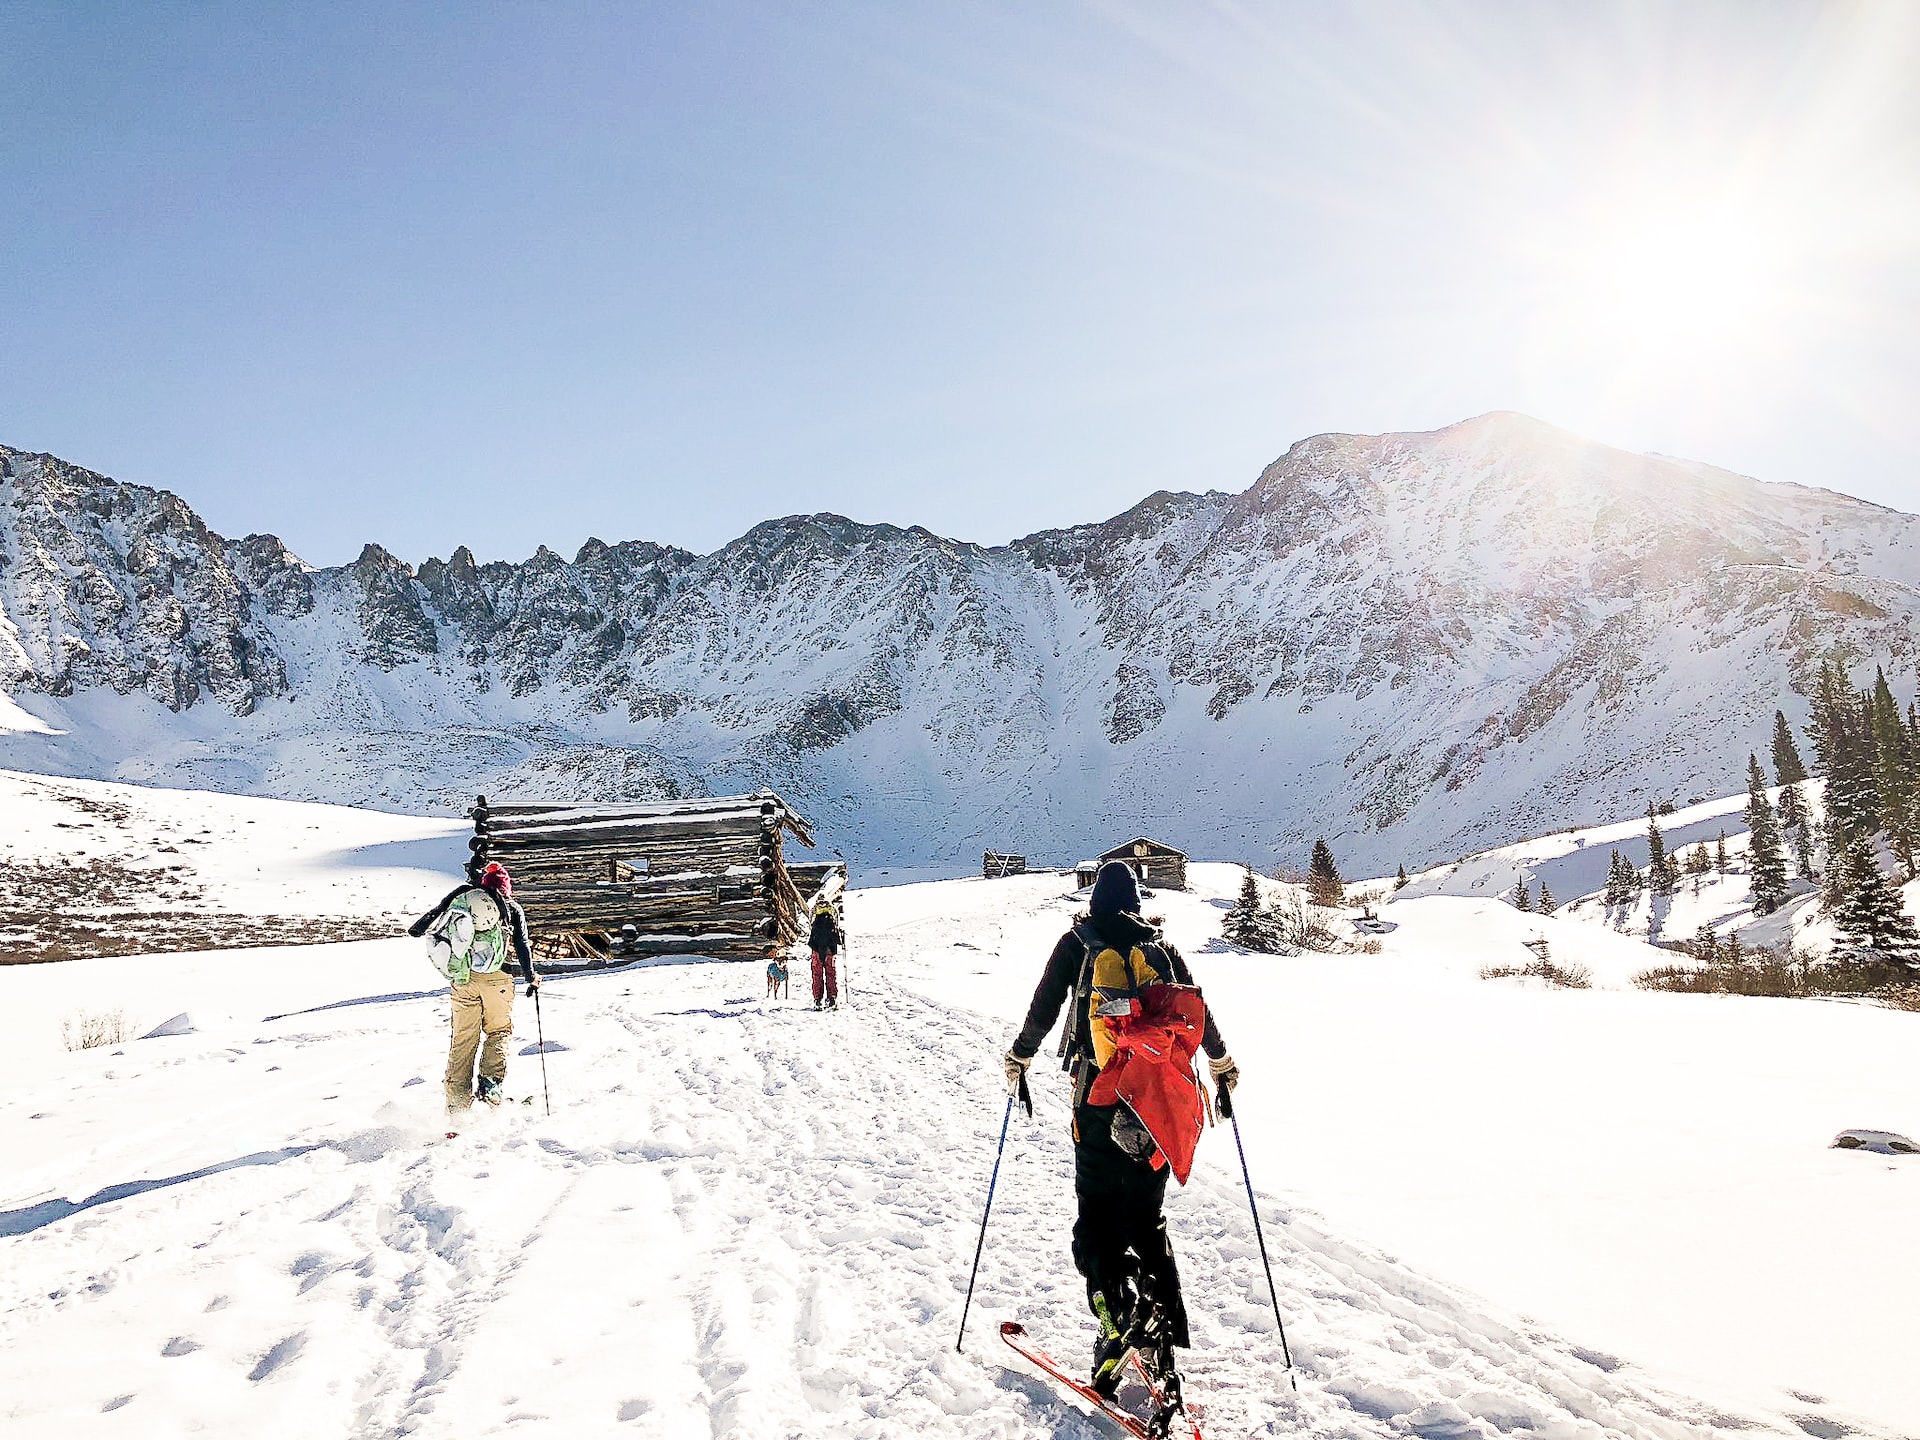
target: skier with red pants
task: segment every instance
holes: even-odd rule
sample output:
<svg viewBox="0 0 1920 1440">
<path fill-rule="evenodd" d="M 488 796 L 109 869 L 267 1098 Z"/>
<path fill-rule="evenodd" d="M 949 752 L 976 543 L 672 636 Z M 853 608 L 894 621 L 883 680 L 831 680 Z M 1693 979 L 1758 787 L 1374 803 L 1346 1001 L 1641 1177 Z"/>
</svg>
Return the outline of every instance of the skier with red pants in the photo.
<svg viewBox="0 0 1920 1440">
<path fill-rule="evenodd" d="M 836 965 L 837 956 L 844 943 L 844 937 L 830 902 L 822 901 L 815 911 L 809 936 L 813 1008 L 837 1008 L 838 992 Z"/>
<path fill-rule="evenodd" d="M 1193 1073 L 1193 1051 L 1203 1047 L 1214 1079 L 1230 1093 L 1240 1077 L 1182 955 L 1139 915 L 1141 900 L 1133 870 L 1117 860 L 1099 870 L 1088 912 L 1058 940 L 1034 994 L 1024 1023 L 1003 1061 L 1009 1089 L 1016 1092 L 1038 1048 L 1070 997 L 1073 1001 L 1059 1047 L 1073 1081 L 1075 1180 L 1078 1215 L 1071 1238 L 1074 1263 L 1086 1280 L 1089 1305 L 1100 1327 L 1092 1374 L 1092 1388 L 1109 1397 L 1117 1389 L 1129 1357 L 1137 1352 L 1175 1406 L 1179 1405 L 1179 1380 L 1171 1351 L 1191 1344 L 1180 1282 L 1162 1211 L 1169 1172 L 1185 1183 L 1204 1116 L 1204 1101 Z"/>
</svg>

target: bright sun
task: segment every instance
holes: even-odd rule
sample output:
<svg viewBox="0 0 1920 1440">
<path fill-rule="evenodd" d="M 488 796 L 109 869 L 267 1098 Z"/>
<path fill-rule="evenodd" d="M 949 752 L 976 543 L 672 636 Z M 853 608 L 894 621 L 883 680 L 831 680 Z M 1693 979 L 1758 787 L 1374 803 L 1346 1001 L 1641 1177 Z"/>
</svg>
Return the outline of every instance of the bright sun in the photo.
<svg viewBox="0 0 1920 1440">
<path fill-rule="evenodd" d="M 1623 380 L 1631 376 L 1654 382 L 1703 366 L 1729 373 L 1777 343 L 1787 299 L 1788 252 L 1780 230 L 1759 213 L 1699 204 L 1630 207 L 1585 224 L 1546 254 L 1544 295 L 1535 320 L 1547 349 L 1578 354 Z"/>
</svg>

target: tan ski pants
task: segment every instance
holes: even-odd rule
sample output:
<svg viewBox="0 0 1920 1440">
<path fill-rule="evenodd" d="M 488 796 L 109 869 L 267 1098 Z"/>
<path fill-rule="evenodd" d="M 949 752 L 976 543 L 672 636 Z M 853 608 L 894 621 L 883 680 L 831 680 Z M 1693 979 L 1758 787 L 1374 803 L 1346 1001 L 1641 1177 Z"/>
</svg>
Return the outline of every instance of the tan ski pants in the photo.
<svg viewBox="0 0 1920 1440">
<path fill-rule="evenodd" d="M 451 1043 L 444 1085 L 449 1111 L 470 1108 L 474 1097 L 474 1060 L 479 1053 L 479 1078 L 503 1083 L 506 1070 L 506 1044 L 512 1030 L 513 980 L 504 970 L 472 975 L 468 981 L 451 987 Z"/>
</svg>

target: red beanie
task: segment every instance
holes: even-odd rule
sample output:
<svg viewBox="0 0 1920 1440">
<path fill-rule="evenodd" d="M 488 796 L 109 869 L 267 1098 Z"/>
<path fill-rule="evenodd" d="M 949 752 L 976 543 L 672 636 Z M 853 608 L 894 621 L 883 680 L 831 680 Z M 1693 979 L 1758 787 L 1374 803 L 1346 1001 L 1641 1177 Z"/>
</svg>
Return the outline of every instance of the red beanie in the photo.
<svg viewBox="0 0 1920 1440">
<path fill-rule="evenodd" d="M 489 862 L 482 873 L 480 882 L 483 888 L 497 890 L 504 896 L 511 897 L 512 889 L 511 877 L 506 869 L 497 862 Z"/>
</svg>

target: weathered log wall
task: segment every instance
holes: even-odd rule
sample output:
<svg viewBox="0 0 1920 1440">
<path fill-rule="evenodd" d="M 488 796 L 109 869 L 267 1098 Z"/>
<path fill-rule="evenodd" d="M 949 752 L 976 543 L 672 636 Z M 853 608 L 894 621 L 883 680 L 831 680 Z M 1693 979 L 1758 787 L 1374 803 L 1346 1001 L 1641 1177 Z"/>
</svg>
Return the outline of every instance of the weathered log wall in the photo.
<svg viewBox="0 0 1920 1440">
<path fill-rule="evenodd" d="M 763 957 L 805 936 L 808 904 L 784 862 L 784 837 L 789 834 L 811 848 L 811 827 L 771 791 L 755 795 L 619 806 L 489 804 L 483 796 L 474 807 L 473 867 L 495 860 L 507 868 L 536 944 L 547 954 L 586 955 L 692 953 Z"/>
</svg>

